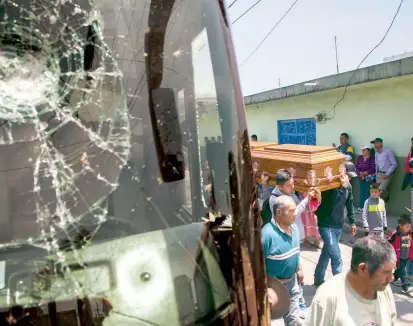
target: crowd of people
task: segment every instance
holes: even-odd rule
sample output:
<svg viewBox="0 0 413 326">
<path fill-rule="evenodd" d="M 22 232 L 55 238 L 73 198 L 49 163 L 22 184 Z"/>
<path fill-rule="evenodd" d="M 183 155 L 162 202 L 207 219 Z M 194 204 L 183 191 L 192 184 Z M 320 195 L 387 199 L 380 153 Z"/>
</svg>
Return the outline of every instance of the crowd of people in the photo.
<svg viewBox="0 0 413 326">
<path fill-rule="evenodd" d="M 274 177 L 276 186 L 273 190 L 269 185 L 269 174 L 263 171 L 258 189 L 262 221 L 263 225 L 261 234 L 272 307 L 278 302 L 276 296 L 271 289 L 271 284 L 276 280 L 284 284 L 290 294 L 290 308 L 284 317 L 285 325 L 300 325 L 305 324 L 313 326 L 328 325 L 394 325 L 397 314 L 390 283 L 401 286 L 401 291 L 407 294 L 413 293 L 413 288 L 408 278 L 413 279 L 413 246 L 412 219 L 408 213 L 399 217 L 397 229 L 387 235 L 387 221 L 385 205 L 390 200 L 389 185 L 397 165 L 393 152 L 384 147 L 382 139 L 378 138 L 360 148 L 362 153 L 358 158 L 355 165 L 350 164 L 354 159 L 354 149 L 348 142 L 349 136 L 344 132 L 340 138 L 340 145 L 336 149 L 345 155 L 348 162 L 346 172 L 340 175 L 340 187 L 322 192 L 316 187 L 310 188 L 307 194 L 300 194 L 295 191 L 293 175 L 286 169 L 278 170 Z M 314 275 L 314 285 L 318 288 L 312 304 L 306 314 L 301 313 L 307 310 L 302 292 L 303 278 L 302 266 L 300 262 L 300 243 L 306 246 L 312 245 L 308 239 L 314 237 L 314 246 L 322 249 Z M 356 241 L 353 246 L 350 271 L 343 267 L 339 244 L 346 217 L 349 223 L 352 236 L 356 233 L 356 212 L 361 213 L 365 237 Z M 355 211 L 351 180 L 355 184 L 351 179 L 358 180 L 361 196 L 359 205 Z M 413 169 L 410 168 L 412 153 L 407 157 L 406 174 L 404 185 L 412 184 Z M 333 277 L 326 281 L 325 274 L 330 261 Z M 260 168 L 254 163 L 254 174 Z M 253 134 L 252 141 L 257 141 L 257 137 Z"/>
<path fill-rule="evenodd" d="M 360 198 L 359 205 L 355 212 L 361 213 L 364 230 L 366 237 L 370 233 L 384 237 L 387 230 L 386 204 L 390 199 L 390 187 L 397 164 L 394 154 L 392 150 L 384 146 L 382 138 L 378 137 L 361 147 L 361 154 L 357 158 L 355 166 L 357 180 L 359 188 Z M 401 187 L 402 191 L 410 187 L 411 201 L 410 218 L 413 218 L 413 138 L 411 138 L 410 148 L 407 154 L 404 166 L 405 175 Z M 340 137 L 340 145 L 337 149 L 346 156 L 346 159 L 350 162 L 354 160 L 354 149 L 349 143 L 349 135 L 343 132 Z M 410 283 L 403 283 L 401 279 L 394 281 L 394 285 L 401 286 L 404 292 L 411 292 Z M 413 262 L 406 261 L 408 278 L 413 279 Z"/>
</svg>

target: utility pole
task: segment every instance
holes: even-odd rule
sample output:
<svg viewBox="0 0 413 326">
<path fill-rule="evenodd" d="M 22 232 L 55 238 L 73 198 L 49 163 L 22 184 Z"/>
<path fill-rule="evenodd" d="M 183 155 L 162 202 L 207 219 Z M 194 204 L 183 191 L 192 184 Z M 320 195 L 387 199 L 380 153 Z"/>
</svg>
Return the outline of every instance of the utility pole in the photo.
<svg viewBox="0 0 413 326">
<path fill-rule="evenodd" d="M 279 77 L 278 82 L 279 88 L 281 88 L 281 79 Z"/>
<path fill-rule="evenodd" d="M 339 69 L 338 58 L 337 43 L 337 38 L 336 36 L 334 37 L 335 47 L 336 63 L 337 74 L 339 74 Z"/>
</svg>

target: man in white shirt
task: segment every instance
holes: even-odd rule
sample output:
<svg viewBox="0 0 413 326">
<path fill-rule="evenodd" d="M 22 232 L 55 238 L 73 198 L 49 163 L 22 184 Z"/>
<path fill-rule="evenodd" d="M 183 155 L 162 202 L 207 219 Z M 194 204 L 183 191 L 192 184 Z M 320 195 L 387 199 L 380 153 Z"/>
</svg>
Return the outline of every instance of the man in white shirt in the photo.
<svg viewBox="0 0 413 326">
<path fill-rule="evenodd" d="M 339 273 L 319 287 L 315 296 L 305 325 L 312 326 L 367 326 L 378 325 L 395 326 L 397 315 L 392 291 L 389 285 L 394 279 L 393 275 L 396 264 L 396 254 L 391 245 L 384 239 L 377 237 L 366 237 L 356 241 L 352 251 L 351 270 L 346 273 Z"/>
</svg>

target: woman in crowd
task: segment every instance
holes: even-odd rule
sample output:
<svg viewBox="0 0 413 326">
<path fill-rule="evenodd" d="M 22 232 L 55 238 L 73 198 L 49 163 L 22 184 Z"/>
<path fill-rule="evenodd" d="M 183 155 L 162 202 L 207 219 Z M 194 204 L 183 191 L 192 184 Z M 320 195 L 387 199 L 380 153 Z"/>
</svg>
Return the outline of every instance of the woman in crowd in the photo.
<svg viewBox="0 0 413 326">
<path fill-rule="evenodd" d="M 358 178 L 359 182 L 360 196 L 359 208 L 356 210 L 358 213 L 362 213 L 365 201 L 369 198 L 370 195 L 369 190 L 370 184 L 375 181 L 375 159 L 374 150 L 371 144 L 369 143 L 361 147 L 362 155 L 358 156 L 356 163 L 356 171 Z"/>
</svg>

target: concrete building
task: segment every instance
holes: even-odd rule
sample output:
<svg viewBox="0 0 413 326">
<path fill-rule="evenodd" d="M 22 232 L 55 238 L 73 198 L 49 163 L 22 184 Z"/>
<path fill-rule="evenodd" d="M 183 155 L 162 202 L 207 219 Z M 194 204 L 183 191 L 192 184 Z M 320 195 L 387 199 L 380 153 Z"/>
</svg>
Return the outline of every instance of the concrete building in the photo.
<svg viewBox="0 0 413 326">
<path fill-rule="evenodd" d="M 259 141 L 274 141 L 278 143 L 298 143 L 324 145 L 338 144 L 340 133 L 347 132 L 350 136 L 350 141 L 359 155 L 359 147 L 377 137 L 383 138 L 384 144 L 394 151 L 399 166 L 396 171 L 391 186 L 391 198 L 387 208 L 389 212 L 396 215 L 406 211 L 404 207 L 410 207 L 409 191 L 400 191 L 401 183 L 404 173 L 403 165 L 410 146 L 410 140 L 413 136 L 411 124 L 413 120 L 413 57 L 409 57 L 364 68 L 293 85 L 245 97 L 249 134 L 257 134 Z M 203 136 L 219 135 L 216 111 L 200 117 L 200 131 Z M 358 201 L 358 187 L 355 187 L 356 201 Z"/>
</svg>

